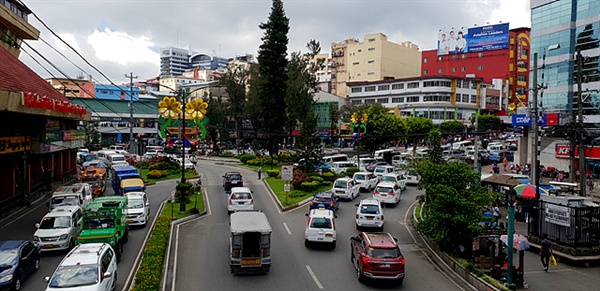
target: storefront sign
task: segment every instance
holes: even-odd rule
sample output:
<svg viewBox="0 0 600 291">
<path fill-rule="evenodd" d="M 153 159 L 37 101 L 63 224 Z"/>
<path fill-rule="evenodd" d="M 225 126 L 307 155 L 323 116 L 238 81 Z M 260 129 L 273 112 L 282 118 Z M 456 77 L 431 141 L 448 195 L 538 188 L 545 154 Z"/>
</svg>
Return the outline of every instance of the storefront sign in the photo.
<svg viewBox="0 0 600 291">
<path fill-rule="evenodd" d="M 22 105 L 33 108 L 38 108 L 57 112 L 77 114 L 81 116 L 87 114 L 86 108 L 69 101 L 62 101 L 53 99 L 47 96 L 39 96 L 38 94 L 30 92 L 23 92 Z"/>
<path fill-rule="evenodd" d="M 544 116 L 539 118 L 539 125 L 542 126 L 555 126 L 559 124 L 559 114 L 557 113 L 552 113 L 548 114 L 544 114 Z M 526 114 L 513 114 L 512 117 L 512 125 L 515 126 L 531 126 L 531 117 Z"/>
<path fill-rule="evenodd" d="M 48 131 L 43 131 L 41 135 L 41 138 L 42 142 L 51 142 L 62 141 L 63 139 L 63 132 L 59 130 L 52 130 Z"/>
<path fill-rule="evenodd" d="M 563 145 L 565 144 L 559 145 L 557 144 L 555 147 L 555 156 L 556 158 L 565 159 L 569 159 L 570 157 L 570 145 Z M 597 146 L 589 148 L 587 146 L 584 150 L 585 158 L 598 159 L 600 159 L 600 147 Z M 577 158 L 579 157 L 579 148 L 577 145 L 575 148 L 574 157 Z"/>
<path fill-rule="evenodd" d="M 62 132 L 62 140 L 65 141 L 69 141 L 76 140 L 85 139 L 85 131 L 79 130 L 66 130 Z"/>
<path fill-rule="evenodd" d="M 568 207 L 550 204 L 547 204 L 545 211 L 545 221 L 551 223 L 563 226 L 570 227 L 570 215 Z"/>
<path fill-rule="evenodd" d="M 22 137 L 4 137 L 0 138 L 0 154 L 5 154 L 18 152 L 22 152 L 30 149 L 31 144 L 29 138 Z"/>
</svg>

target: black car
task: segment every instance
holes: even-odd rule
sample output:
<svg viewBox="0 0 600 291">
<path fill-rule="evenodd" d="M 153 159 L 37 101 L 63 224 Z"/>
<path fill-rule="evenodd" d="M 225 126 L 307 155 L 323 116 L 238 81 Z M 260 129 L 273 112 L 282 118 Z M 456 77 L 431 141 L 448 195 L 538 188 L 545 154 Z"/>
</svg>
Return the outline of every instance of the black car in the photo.
<svg viewBox="0 0 600 291">
<path fill-rule="evenodd" d="M 226 192 L 230 191 L 232 187 L 243 187 L 243 178 L 241 173 L 237 172 L 227 172 L 222 176 L 223 178 L 223 187 Z"/>
<path fill-rule="evenodd" d="M 38 270 L 40 266 L 40 248 L 34 242 L 25 240 L 12 240 L 8 241 L 0 241 L 0 290 L 20 290 L 22 280 L 29 276 L 32 273 Z"/>
<path fill-rule="evenodd" d="M 332 192 L 317 192 L 314 196 L 311 202 L 310 201 L 310 206 L 309 210 L 316 209 L 322 209 L 331 210 L 335 213 L 339 207 L 339 201 L 337 196 Z"/>
</svg>

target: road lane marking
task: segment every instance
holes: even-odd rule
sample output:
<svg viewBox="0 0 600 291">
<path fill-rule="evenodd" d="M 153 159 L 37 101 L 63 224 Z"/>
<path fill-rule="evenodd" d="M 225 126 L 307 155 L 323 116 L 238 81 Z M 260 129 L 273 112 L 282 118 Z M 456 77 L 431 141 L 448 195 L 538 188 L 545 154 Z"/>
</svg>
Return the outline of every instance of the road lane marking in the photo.
<svg viewBox="0 0 600 291">
<path fill-rule="evenodd" d="M 312 270 L 309 265 L 306 265 L 306 268 L 314 281 L 318 287 L 320 289 L 324 289 L 323 285 L 320 282 Z"/>
<path fill-rule="evenodd" d="M 283 224 L 285 228 L 289 235 L 291 235 L 292 234 L 288 226 L 284 221 Z"/>
</svg>

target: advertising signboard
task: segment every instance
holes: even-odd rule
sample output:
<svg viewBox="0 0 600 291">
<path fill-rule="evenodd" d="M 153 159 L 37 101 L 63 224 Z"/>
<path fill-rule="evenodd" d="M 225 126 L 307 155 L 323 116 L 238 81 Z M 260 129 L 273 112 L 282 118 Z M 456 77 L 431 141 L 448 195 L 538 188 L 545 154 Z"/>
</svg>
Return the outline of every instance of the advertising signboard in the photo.
<svg viewBox="0 0 600 291">
<path fill-rule="evenodd" d="M 508 48 L 509 42 L 509 23 L 498 24 L 476 27 L 456 29 L 441 29 L 438 33 L 438 55 L 459 54 L 471 52 L 480 52 L 484 51 L 504 49 Z"/>
<path fill-rule="evenodd" d="M 543 126 L 555 126 L 559 124 L 559 114 L 557 113 L 550 113 L 548 114 L 544 114 L 544 116 L 539 118 L 540 124 L 538 125 Z M 526 114 L 513 114 L 512 117 L 512 125 L 515 126 L 531 126 L 531 117 Z"/>
</svg>

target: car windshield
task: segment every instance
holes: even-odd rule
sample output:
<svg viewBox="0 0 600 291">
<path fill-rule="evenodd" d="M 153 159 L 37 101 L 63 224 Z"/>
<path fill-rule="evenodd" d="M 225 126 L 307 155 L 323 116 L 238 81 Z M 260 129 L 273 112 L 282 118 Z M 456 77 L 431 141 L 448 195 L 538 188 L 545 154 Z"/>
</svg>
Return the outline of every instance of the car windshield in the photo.
<svg viewBox="0 0 600 291">
<path fill-rule="evenodd" d="M 369 248 L 369 255 L 374 258 L 398 258 L 401 254 L 399 249 L 397 248 Z"/>
<path fill-rule="evenodd" d="M 365 180 L 365 175 L 363 174 L 357 174 L 356 176 L 355 174 L 355 179 L 358 180 Z"/>
<path fill-rule="evenodd" d="M 383 178 L 382 176 L 382 181 L 387 181 L 396 182 L 396 178 L 391 176 L 384 176 Z"/>
<path fill-rule="evenodd" d="M 335 188 L 346 188 L 347 186 L 347 182 L 345 181 L 336 181 L 334 187 Z"/>
<path fill-rule="evenodd" d="M 393 192 L 392 188 L 388 187 L 377 187 L 377 192 L 384 193 L 388 193 Z"/>
<path fill-rule="evenodd" d="M 75 265 L 73 266 L 61 266 L 57 269 L 52 278 L 48 287 L 65 288 L 92 285 L 99 283 L 98 265 Z"/>
<path fill-rule="evenodd" d="M 380 210 L 378 206 L 376 205 L 362 205 L 360 211 L 360 213 L 365 214 L 380 214 Z"/>
<path fill-rule="evenodd" d="M 233 193 L 231 199 L 237 200 L 240 199 L 251 199 L 251 195 L 247 193 Z"/>
<path fill-rule="evenodd" d="M 12 266 L 17 264 L 18 259 L 16 250 L 2 250 L 4 251 L 0 251 L 0 266 Z"/>
<path fill-rule="evenodd" d="M 52 200 L 52 205 L 79 205 L 79 200 L 77 197 L 73 196 L 69 196 L 65 197 L 53 197 Z"/>
<path fill-rule="evenodd" d="M 144 204 L 143 199 L 129 199 L 128 202 L 127 208 L 130 209 L 140 209 L 144 207 Z"/>
<path fill-rule="evenodd" d="M 375 172 L 377 173 L 381 173 L 385 172 L 385 169 L 383 168 L 375 168 Z"/>
<path fill-rule="evenodd" d="M 321 217 L 315 217 L 313 218 L 312 218 L 310 226 L 312 228 L 326 228 L 330 229 L 332 228 L 332 224 L 330 219 L 329 218 Z"/>
<path fill-rule="evenodd" d="M 42 229 L 50 229 L 63 228 L 67 228 L 71 226 L 71 218 L 68 216 L 60 216 L 58 217 L 44 217 L 41 222 L 39 228 Z"/>
<path fill-rule="evenodd" d="M 315 196 L 314 200 L 318 202 L 330 202 L 332 199 L 330 197 L 320 196 Z"/>
<path fill-rule="evenodd" d="M 112 158 L 113 162 L 120 161 L 126 161 L 125 157 L 123 156 L 117 156 Z"/>
<path fill-rule="evenodd" d="M 84 229 L 95 229 L 112 228 L 115 226 L 114 219 L 112 218 L 96 218 L 94 219 L 86 219 L 84 222 Z"/>
</svg>

